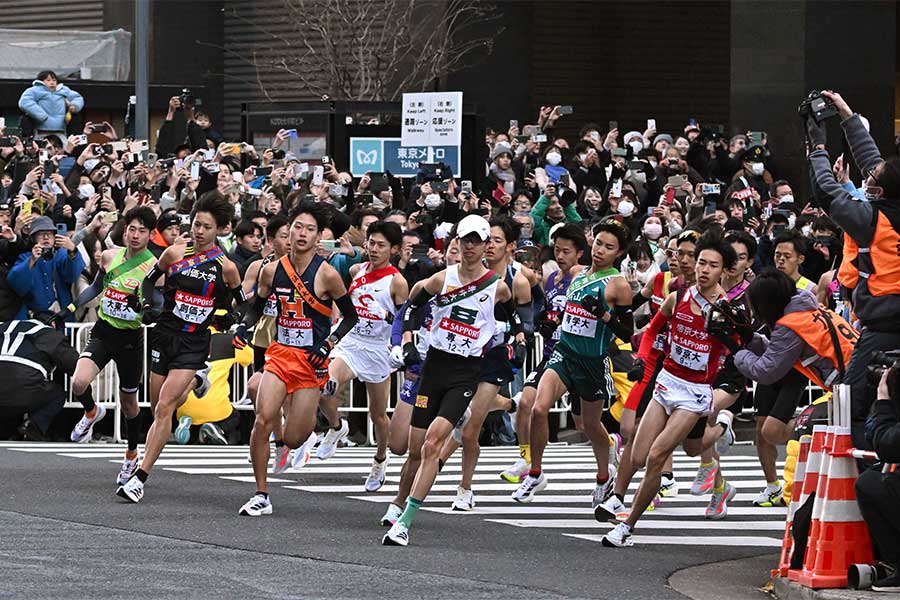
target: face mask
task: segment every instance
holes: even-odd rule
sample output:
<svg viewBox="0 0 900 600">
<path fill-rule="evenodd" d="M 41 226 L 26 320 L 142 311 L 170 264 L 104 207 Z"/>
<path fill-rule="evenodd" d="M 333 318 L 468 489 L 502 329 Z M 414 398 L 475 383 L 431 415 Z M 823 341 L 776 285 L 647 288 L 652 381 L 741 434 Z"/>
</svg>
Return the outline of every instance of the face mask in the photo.
<svg viewBox="0 0 900 600">
<path fill-rule="evenodd" d="M 795 226 L 796 222 L 796 217 L 793 213 L 789 215 L 788 216 L 788 228 L 792 230 Z"/>
<path fill-rule="evenodd" d="M 781 196 L 778 200 L 779 205 L 780 204 L 787 203 L 793 203 L 794 199 L 793 195 L 789 194 L 788 194 Z"/>
<path fill-rule="evenodd" d="M 658 165 L 658 161 L 654 159 L 648 159 L 649 164 L 655 169 Z"/>
<path fill-rule="evenodd" d="M 805 237 L 809 237 L 811 233 L 811 227 L 810 225 L 806 225 L 801 228 L 802 235 Z"/>
<path fill-rule="evenodd" d="M 95 189 L 92 184 L 88 183 L 88 184 L 79 185 L 78 189 L 79 197 L 84 199 L 88 199 L 92 195 L 95 193 Z"/>
<path fill-rule="evenodd" d="M 424 203 L 427 210 L 435 210 L 440 207 L 442 202 L 440 194 L 431 193 L 433 194 L 428 194 L 425 198 Z"/>
<path fill-rule="evenodd" d="M 546 155 L 546 162 L 552 166 L 558 166 L 561 161 L 561 155 L 556 152 L 551 152 Z"/>
<path fill-rule="evenodd" d="M 578 155 L 579 160 L 582 164 L 586 160 L 587 154 L 585 153 L 583 153 Z"/>
<path fill-rule="evenodd" d="M 654 240 L 658 239 L 662 233 L 662 225 L 657 223 L 646 223 L 643 230 L 646 236 L 651 239 Z"/>
<path fill-rule="evenodd" d="M 629 144 L 635 155 L 643 149 L 643 145 L 642 142 L 638 141 L 630 141 Z"/>
<path fill-rule="evenodd" d="M 634 211 L 635 206 L 630 200 L 624 199 L 619 202 L 617 209 L 617 212 L 621 215 L 625 217 L 629 217 Z"/>
<path fill-rule="evenodd" d="M 84 165 L 84 170 L 89 173 L 101 162 L 97 159 L 86 159 Z"/>
<path fill-rule="evenodd" d="M 642 172 L 636 172 L 631 174 L 631 179 L 636 182 L 641 184 L 645 184 L 647 179 L 646 173 Z"/>
<path fill-rule="evenodd" d="M 765 167 L 764 163 L 759 162 L 751 163 L 751 171 L 754 175 L 759 176 L 763 175 L 764 171 L 765 171 Z"/>
</svg>

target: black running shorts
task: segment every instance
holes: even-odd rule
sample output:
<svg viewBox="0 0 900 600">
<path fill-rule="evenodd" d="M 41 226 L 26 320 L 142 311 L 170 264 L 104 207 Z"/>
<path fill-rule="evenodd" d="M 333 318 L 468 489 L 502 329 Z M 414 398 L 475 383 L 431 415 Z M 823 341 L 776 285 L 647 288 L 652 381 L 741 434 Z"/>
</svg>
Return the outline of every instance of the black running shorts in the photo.
<svg viewBox="0 0 900 600">
<path fill-rule="evenodd" d="M 503 387 L 502 386 L 512 381 L 515 376 L 511 362 L 509 358 L 509 350 L 507 345 L 502 345 L 490 349 L 481 361 L 479 382 L 484 382 Z"/>
<path fill-rule="evenodd" d="M 121 390 L 125 392 L 137 392 L 140 385 L 144 361 L 143 342 L 143 329 L 132 330 L 115 328 L 101 319 L 95 322 L 91 330 L 89 340 L 79 358 L 89 358 L 101 370 L 111 361 L 115 362 L 118 374 Z"/>
<path fill-rule="evenodd" d="M 463 416 L 473 397 L 477 387 L 482 361 L 482 357 L 463 357 L 438 350 L 432 347 L 428 351 L 422 370 L 419 387 L 413 407 L 411 427 L 426 429 L 438 417 L 442 417 L 454 425 Z"/>
<path fill-rule="evenodd" d="M 151 354 L 151 362 L 150 369 L 153 374 L 166 375 L 173 370 L 200 370 L 204 368 L 209 355 L 211 335 L 208 330 L 198 333 L 179 334 L 163 330 L 157 325 L 152 331 L 150 340 Z"/>
</svg>

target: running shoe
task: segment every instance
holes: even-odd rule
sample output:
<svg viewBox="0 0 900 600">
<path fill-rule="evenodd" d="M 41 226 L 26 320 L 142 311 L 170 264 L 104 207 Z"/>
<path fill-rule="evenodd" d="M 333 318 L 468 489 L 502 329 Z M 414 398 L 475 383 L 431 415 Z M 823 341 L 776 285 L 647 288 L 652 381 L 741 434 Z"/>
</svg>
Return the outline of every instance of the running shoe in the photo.
<svg viewBox="0 0 900 600">
<path fill-rule="evenodd" d="M 407 546 L 409 541 L 409 532 L 408 527 L 398 520 L 391 526 L 389 531 L 383 536 L 382 543 L 384 545 L 403 546 Z"/>
<path fill-rule="evenodd" d="M 322 392 L 322 397 L 329 397 L 334 395 L 337 389 L 338 383 L 334 379 L 329 378 L 323 387 Z"/>
<path fill-rule="evenodd" d="M 89 418 L 84 414 L 72 430 L 70 437 L 71 441 L 79 443 L 83 443 L 90 442 L 92 438 L 94 424 L 102 420 L 107 412 L 106 408 L 101 404 L 95 404 L 96 410 L 93 418 Z"/>
<path fill-rule="evenodd" d="M 617 433 L 609 434 L 609 464 L 614 466 L 617 469 L 619 465 L 620 452 L 623 445 L 621 436 Z"/>
<path fill-rule="evenodd" d="M 718 467 L 718 463 L 714 460 L 712 464 L 705 466 L 701 464 L 696 474 L 690 490 L 691 494 L 696 496 L 708 494 L 713 490 L 715 477 Z"/>
<path fill-rule="evenodd" d="M 117 489 L 116 494 L 120 497 L 125 499 L 133 503 L 137 503 L 142 499 L 144 492 L 144 485 L 137 476 L 133 476 L 123 485 L 122 485 Z"/>
<path fill-rule="evenodd" d="M 593 505 L 595 519 L 599 522 L 608 522 L 616 524 L 622 519 L 626 518 L 628 514 L 628 510 L 624 504 L 618 497 L 613 494 L 603 502 L 598 504 Z"/>
<path fill-rule="evenodd" d="M 228 443 L 224 433 L 219 426 L 214 423 L 208 422 L 210 423 L 204 423 L 200 428 L 198 436 L 200 443 L 212 445 L 227 445 Z"/>
<path fill-rule="evenodd" d="M 645 510 L 648 512 L 653 511 L 661 505 L 662 498 L 658 492 L 654 498 Z"/>
<path fill-rule="evenodd" d="M 129 460 L 126 456 L 123 460 L 120 470 L 117 476 L 117 485 L 121 486 L 127 483 L 134 475 L 140 463 L 140 453 L 136 452 L 134 459 Z"/>
<path fill-rule="evenodd" d="M 313 431 L 304 443 L 294 451 L 291 467 L 296 470 L 301 468 L 307 464 L 311 456 L 312 449 L 319 438 L 314 431 Z"/>
<path fill-rule="evenodd" d="M 612 465 L 608 465 L 608 480 L 602 484 L 596 484 L 592 497 L 592 508 L 595 508 L 599 505 L 603 504 L 613 493 L 616 476 L 616 470 Z"/>
<path fill-rule="evenodd" d="M 530 469 L 530 465 L 522 458 L 518 458 L 514 465 L 507 469 L 500 474 L 501 479 L 510 483 L 520 483 L 527 475 Z"/>
<path fill-rule="evenodd" d="M 513 492 L 511 496 L 514 501 L 521 503 L 529 503 L 533 500 L 534 494 L 545 489 L 548 482 L 543 472 L 537 478 L 530 475 L 526 476 L 518 488 Z"/>
<path fill-rule="evenodd" d="M 770 507 L 781 506 L 784 504 L 783 499 L 783 486 L 780 481 L 776 490 L 770 490 L 768 486 L 758 494 L 758 496 L 753 500 L 752 505 L 760 507 Z"/>
<path fill-rule="evenodd" d="M 707 519 L 714 520 L 719 520 L 723 519 L 727 516 L 728 508 L 728 502 L 732 500 L 736 494 L 736 489 L 731 483 L 725 482 L 725 489 L 721 492 L 714 492 L 707 507 L 705 515 Z"/>
<path fill-rule="evenodd" d="M 291 450 L 286 444 L 276 448 L 275 455 L 275 461 L 273 467 L 273 474 L 279 474 L 284 472 L 288 469 L 291 462 Z"/>
<path fill-rule="evenodd" d="M 900 592 L 900 574 L 896 573 L 893 573 L 885 577 L 877 580 L 872 584 L 871 589 L 876 592 Z"/>
<path fill-rule="evenodd" d="M 670 477 L 662 476 L 659 491 L 659 495 L 663 497 L 674 497 L 678 495 L 678 484 L 674 477 Z"/>
<path fill-rule="evenodd" d="M 463 436 L 463 430 L 471 417 L 471 410 L 469 406 L 457 422 L 452 432 L 452 437 L 457 444 L 462 444 Z"/>
<path fill-rule="evenodd" d="M 510 398 L 511 402 L 511 407 L 508 411 L 508 413 L 516 413 L 518 410 L 522 395 L 521 391 L 514 395 Z"/>
<path fill-rule="evenodd" d="M 339 429 L 329 429 L 321 443 L 319 445 L 317 451 L 317 458 L 320 460 L 325 460 L 332 457 L 336 452 L 339 442 L 347 437 L 349 430 L 349 424 L 345 419 L 341 419 L 341 424 Z"/>
<path fill-rule="evenodd" d="M 722 436 L 716 442 L 716 449 L 719 455 L 724 455 L 729 452 L 735 441 L 735 434 L 733 428 L 733 421 L 734 417 L 733 413 L 727 410 L 721 410 L 717 416 L 716 425 L 725 425 L 725 430 Z"/>
<path fill-rule="evenodd" d="M 468 512 L 473 510 L 475 505 L 473 492 L 464 488 L 459 486 L 457 490 L 457 494 L 455 499 L 452 504 L 452 510 Z"/>
<path fill-rule="evenodd" d="M 365 482 L 365 492 L 376 492 L 382 487 L 385 482 L 386 476 L 386 471 L 389 461 L 389 457 L 385 456 L 384 460 L 380 462 L 374 460 L 369 474 Z"/>
<path fill-rule="evenodd" d="M 174 436 L 177 443 L 181 445 L 187 445 L 190 439 L 190 429 L 192 425 L 192 418 L 188 414 L 179 419 L 178 425 L 174 433 Z"/>
<path fill-rule="evenodd" d="M 388 507 L 385 514 L 381 519 L 381 526 L 390 527 L 399 519 L 403 512 L 403 508 L 391 502 Z"/>
<path fill-rule="evenodd" d="M 602 538 L 601 542 L 604 547 L 617 548 L 629 547 L 633 545 L 633 541 L 630 527 L 625 523 L 618 523 L 613 529 Z"/>
<path fill-rule="evenodd" d="M 244 516 L 256 516 L 269 515 L 273 513 L 273 507 L 269 498 L 261 494 L 255 494 L 249 501 L 242 506 L 239 512 L 239 515 Z"/>
<path fill-rule="evenodd" d="M 197 382 L 193 392 L 196 398 L 202 398 L 209 391 L 211 383 L 210 384 L 209 374 L 211 370 L 211 364 L 206 363 L 205 367 L 195 373 L 195 381 Z"/>
</svg>

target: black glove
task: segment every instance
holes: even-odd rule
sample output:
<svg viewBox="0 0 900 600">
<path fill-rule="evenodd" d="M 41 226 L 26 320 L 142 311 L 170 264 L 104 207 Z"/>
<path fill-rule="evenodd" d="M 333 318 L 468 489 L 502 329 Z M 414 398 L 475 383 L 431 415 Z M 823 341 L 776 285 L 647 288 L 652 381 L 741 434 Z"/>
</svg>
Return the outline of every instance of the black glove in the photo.
<svg viewBox="0 0 900 600">
<path fill-rule="evenodd" d="M 739 336 L 741 345 L 744 346 L 748 344 L 752 341 L 754 332 L 752 325 L 740 325 L 736 327 L 736 331 Z"/>
<path fill-rule="evenodd" d="M 708 330 L 708 334 L 720 342 L 729 350 L 732 355 L 737 353 L 741 349 L 741 345 L 732 337 L 727 332 L 717 328 Z"/>
<path fill-rule="evenodd" d="M 237 326 L 234 334 L 233 343 L 234 348 L 239 350 L 243 349 L 248 344 L 249 338 L 246 325 L 242 323 Z"/>
<path fill-rule="evenodd" d="M 636 382 L 643 380 L 645 373 L 645 363 L 643 359 L 639 357 L 636 357 L 633 366 L 627 371 L 627 378 L 629 381 Z"/>
<path fill-rule="evenodd" d="M 809 116 L 806 119 L 806 127 L 807 135 L 810 145 L 810 151 L 814 150 L 817 145 L 825 145 L 827 137 L 824 123 L 817 123 L 813 117 Z"/>
<path fill-rule="evenodd" d="M 159 317 L 161 313 L 161 311 L 154 310 L 148 303 L 144 303 L 141 309 L 141 320 L 144 325 L 149 325 L 155 323 Z"/>
<path fill-rule="evenodd" d="M 581 301 L 582 307 L 589 312 L 599 318 L 606 312 L 598 296 L 586 296 Z"/>
<path fill-rule="evenodd" d="M 315 369 L 320 369 L 324 367 L 335 344 L 331 337 L 332 336 L 327 337 L 308 353 L 306 357 L 307 362 L 312 365 Z"/>
<path fill-rule="evenodd" d="M 404 365 L 408 367 L 412 366 L 422 361 L 415 343 L 411 341 L 408 342 L 403 345 L 403 351 Z"/>
<path fill-rule="evenodd" d="M 126 296 L 126 307 L 135 313 L 140 314 L 142 310 L 142 305 L 138 296 L 137 292 L 133 293 Z"/>
<path fill-rule="evenodd" d="M 544 338 L 551 339 L 559 324 L 556 320 L 548 318 L 546 310 L 538 315 L 536 322 L 537 330 Z"/>
<path fill-rule="evenodd" d="M 512 351 L 511 364 L 516 369 L 520 369 L 524 366 L 527 353 L 527 348 L 525 344 L 519 343 L 514 343 L 512 346 Z"/>
</svg>

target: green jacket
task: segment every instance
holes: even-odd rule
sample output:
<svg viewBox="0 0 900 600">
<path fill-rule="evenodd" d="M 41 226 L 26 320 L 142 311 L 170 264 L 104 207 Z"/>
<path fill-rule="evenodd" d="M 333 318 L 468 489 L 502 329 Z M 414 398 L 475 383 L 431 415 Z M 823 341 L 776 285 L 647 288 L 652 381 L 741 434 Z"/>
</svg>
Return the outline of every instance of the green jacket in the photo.
<svg viewBox="0 0 900 600">
<path fill-rule="evenodd" d="M 549 245 L 549 229 L 557 223 L 547 220 L 546 213 L 551 200 L 542 194 L 530 212 L 534 221 L 533 240 L 536 244 Z M 573 203 L 564 207 L 564 218 L 563 222 L 568 223 L 580 222 L 582 219 L 578 213 L 575 204 Z"/>
</svg>

